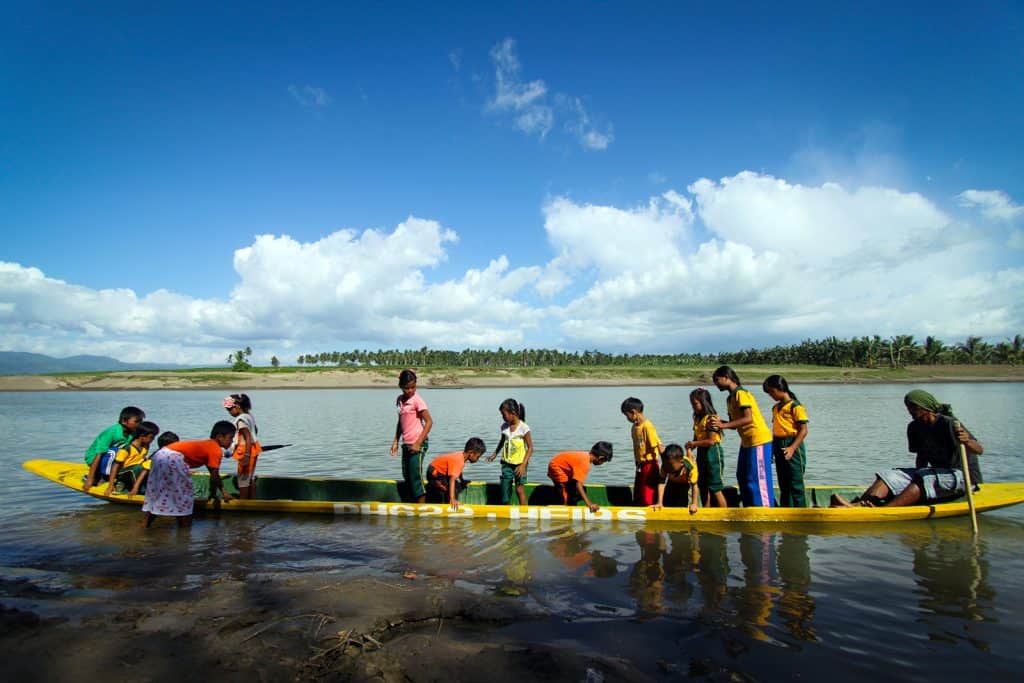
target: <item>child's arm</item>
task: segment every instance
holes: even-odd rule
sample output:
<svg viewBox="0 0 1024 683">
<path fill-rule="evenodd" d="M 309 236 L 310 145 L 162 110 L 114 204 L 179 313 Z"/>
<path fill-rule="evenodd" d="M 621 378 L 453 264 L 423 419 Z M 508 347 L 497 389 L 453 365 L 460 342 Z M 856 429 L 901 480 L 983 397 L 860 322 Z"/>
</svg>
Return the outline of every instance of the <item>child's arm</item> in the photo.
<svg viewBox="0 0 1024 683">
<path fill-rule="evenodd" d="M 584 485 L 582 481 L 576 480 L 577 491 L 580 497 L 591 512 L 597 512 L 600 508 L 600 506 L 591 502 L 586 494 Z"/>
<path fill-rule="evenodd" d="M 244 426 L 238 429 L 238 438 L 244 439 L 245 447 L 243 455 L 239 462 L 239 466 L 244 470 L 248 470 L 253 444 L 251 437 L 251 432 L 247 426 Z"/>
<path fill-rule="evenodd" d="M 115 459 L 115 461 L 112 467 L 108 482 L 108 486 L 103 494 L 106 496 L 110 496 L 113 490 L 117 475 L 121 468 L 121 462 Z"/>
<path fill-rule="evenodd" d="M 226 491 L 222 480 L 219 474 L 219 469 L 207 466 L 210 474 L 210 498 L 215 500 L 215 492 L 219 490 L 224 501 L 226 502 L 232 500 L 232 497 Z"/>
<path fill-rule="evenodd" d="M 742 416 L 732 421 L 726 422 L 722 422 L 720 417 L 716 416 L 715 420 L 716 426 L 720 429 L 737 429 L 752 423 L 753 421 L 751 409 L 745 406 L 742 410 Z"/>
<path fill-rule="evenodd" d="M 697 482 L 690 484 L 690 501 L 689 510 L 690 514 L 695 514 L 698 508 L 699 490 Z"/>
<path fill-rule="evenodd" d="M 396 424 L 395 436 L 393 442 L 391 446 L 390 451 L 391 456 L 395 456 L 398 452 L 399 440 L 401 436 L 401 422 L 400 417 Z"/>
<path fill-rule="evenodd" d="M 506 435 L 502 432 L 500 439 L 496 448 L 493 454 L 487 458 L 487 462 L 492 462 L 500 453 L 506 441 Z"/>
<path fill-rule="evenodd" d="M 526 470 L 534 449 L 533 450 L 532 436 L 530 432 L 527 432 L 524 436 L 524 442 L 526 446 L 526 450 L 523 462 L 516 467 L 515 474 L 520 477 L 524 476 Z"/>
<path fill-rule="evenodd" d="M 458 476 L 449 476 L 448 484 L 449 498 L 451 509 L 456 511 L 459 507 L 459 502 L 457 498 L 458 494 L 458 488 L 457 486 Z"/>
<path fill-rule="evenodd" d="M 798 428 L 798 432 L 792 444 L 782 449 L 782 454 L 787 461 L 791 459 L 798 447 L 802 444 L 808 433 L 808 426 L 806 422 L 800 422 Z"/>
<path fill-rule="evenodd" d="M 687 441 L 684 447 L 687 450 L 692 450 L 695 448 L 709 448 L 715 445 L 716 441 L 711 437 L 709 437 L 704 439 Z"/>
<path fill-rule="evenodd" d="M 128 495 L 129 498 L 137 495 L 141 487 L 141 485 L 145 479 L 149 470 L 143 469 L 141 474 L 136 480 L 134 485 Z"/>
<path fill-rule="evenodd" d="M 657 492 L 654 505 L 650 506 L 653 511 L 661 510 L 663 506 L 664 491 L 666 487 L 666 482 L 663 481 L 658 484 Z"/>
<path fill-rule="evenodd" d="M 423 441 L 426 440 L 433 425 L 432 418 L 428 410 L 424 409 L 417 414 L 423 421 L 423 431 L 411 447 L 412 452 L 419 452 L 422 446 Z"/>
</svg>

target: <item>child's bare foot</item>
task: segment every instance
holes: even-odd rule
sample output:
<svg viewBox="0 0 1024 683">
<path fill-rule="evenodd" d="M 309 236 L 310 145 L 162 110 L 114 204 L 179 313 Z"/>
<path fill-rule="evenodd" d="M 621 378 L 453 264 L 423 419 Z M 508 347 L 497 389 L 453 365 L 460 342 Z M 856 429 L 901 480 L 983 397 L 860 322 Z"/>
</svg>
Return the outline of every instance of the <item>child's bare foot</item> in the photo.
<svg viewBox="0 0 1024 683">
<path fill-rule="evenodd" d="M 838 494 L 833 493 L 830 497 L 830 508 L 848 507 L 852 507 L 853 505 Z"/>
</svg>

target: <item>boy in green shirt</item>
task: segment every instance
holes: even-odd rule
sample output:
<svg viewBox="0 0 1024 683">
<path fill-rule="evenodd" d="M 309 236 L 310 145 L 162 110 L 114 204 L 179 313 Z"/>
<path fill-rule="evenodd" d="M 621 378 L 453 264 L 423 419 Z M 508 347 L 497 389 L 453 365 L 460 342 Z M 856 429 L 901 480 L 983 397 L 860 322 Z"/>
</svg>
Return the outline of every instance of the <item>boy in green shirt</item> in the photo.
<svg viewBox="0 0 1024 683">
<path fill-rule="evenodd" d="M 94 440 L 84 454 L 84 461 L 91 467 L 83 486 L 83 491 L 87 491 L 97 482 L 101 472 L 108 473 L 116 453 L 115 447 L 124 445 L 132 440 L 135 430 L 145 418 L 145 411 L 133 406 L 127 406 L 121 410 L 118 423 L 102 431 Z M 110 453 L 111 449 L 115 449 L 114 453 Z"/>
</svg>

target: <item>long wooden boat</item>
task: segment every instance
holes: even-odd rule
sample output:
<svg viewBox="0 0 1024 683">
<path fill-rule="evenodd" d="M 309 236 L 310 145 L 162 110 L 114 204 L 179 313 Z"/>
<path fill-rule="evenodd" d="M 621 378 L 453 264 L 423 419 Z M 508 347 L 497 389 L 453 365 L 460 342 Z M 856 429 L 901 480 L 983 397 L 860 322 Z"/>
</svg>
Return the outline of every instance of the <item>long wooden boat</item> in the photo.
<svg viewBox="0 0 1024 683">
<path fill-rule="evenodd" d="M 557 504 L 556 493 L 550 485 L 530 484 L 526 486 L 529 506 L 501 505 L 498 483 L 472 482 L 460 496 L 460 506 L 456 511 L 446 504 L 419 504 L 403 502 L 403 483 L 392 480 L 348 480 L 331 478 L 260 476 L 257 480 L 256 500 L 231 500 L 221 506 L 221 512 L 313 513 L 317 514 L 498 520 L 545 520 L 642 522 L 649 521 L 675 521 L 693 524 L 782 522 L 811 523 L 875 523 L 966 516 L 969 511 L 966 499 L 934 505 L 870 508 L 828 508 L 829 498 L 834 492 L 848 498 L 862 493 L 864 486 L 807 486 L 809 508 L 702 508 L 692 515 L 683 507 L 667 507 L 660 510 L 633 506 L 630 486 L 587 485 L 588 498 L 602 507 L 595 513 L 582 506 L 573 507 Z M 31 460 L 22 464 L 25 469 L 43 478 L 79 491 L 88 469 L 84 464 L 45 460 Z M 974 497 L 976 509 L 983 512 L 1024 502 L 1024 482 L 986 483 Z M 141 506 L 144 497 L 115 493 L 106 497 L 107 483 L 102 483 L 87 491 L 90 496 L 115 503 Z M 206 473 L 195 473 L 196 508 L 210 508 L 214 504 L 208 500 L 209 478 Z M 229 494 L 237 491 L 233 475 L 224 479 Z M 733 488 L 726 493 L 735 501 L 736 492 Z"/>
</svg>

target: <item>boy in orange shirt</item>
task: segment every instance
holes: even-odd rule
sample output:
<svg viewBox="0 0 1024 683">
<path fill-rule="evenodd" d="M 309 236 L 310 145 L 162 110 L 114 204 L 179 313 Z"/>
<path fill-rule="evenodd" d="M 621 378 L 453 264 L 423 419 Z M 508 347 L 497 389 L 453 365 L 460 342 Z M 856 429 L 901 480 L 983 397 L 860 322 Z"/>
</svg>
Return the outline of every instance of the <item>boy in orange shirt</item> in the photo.
<svg viewBox="0 0 1024 683">
<path fill-rule="evenodd" d="M 612 460 L 613 454 L 612 445 L 606 441 L 598 441 L 588 452 L 574 451 L 559 453 L 549 463 L 548 474 L 565 505 L 574 505 L 581 499 L 591 512 L 597 512 L 601 507 L 591 502 L 586 494 L 584 483 L 592 465 L 598 466 Z"/>
<path fill-rule="evenodd" d="M 466 442 L 463 452 L 456 452 L 440 455 L 433 460 L 427 470 L 428 489 L 432 493 L 439 493 L 443 502 L 449 502 L 453 511 L 459 508 L 458 492 L 467 486 L 462 476 L 466 462 L 476 463 L 486 450 L 484 442 L 479 437 L 472 437 Z"/>
</svg>

